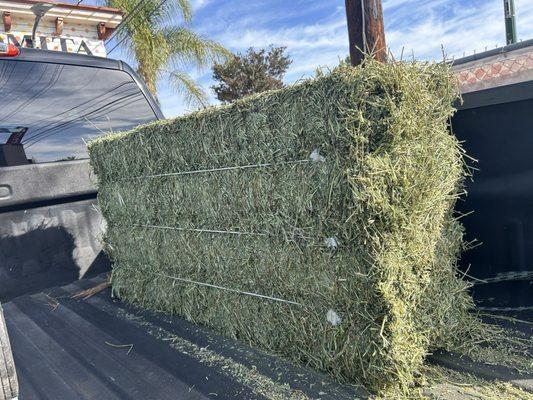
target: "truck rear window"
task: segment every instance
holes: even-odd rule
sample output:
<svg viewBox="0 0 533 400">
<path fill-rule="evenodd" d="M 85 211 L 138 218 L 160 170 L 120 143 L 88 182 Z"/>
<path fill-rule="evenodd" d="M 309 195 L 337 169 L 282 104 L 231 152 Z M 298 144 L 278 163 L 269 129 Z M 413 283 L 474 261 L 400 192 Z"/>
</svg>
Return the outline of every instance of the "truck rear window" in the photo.
<svg viewBox="0 0 533 400">
<path fill-rule="evenodd" d="M 139 125 L 156 119 L 155 112 L 140 88 L 129 73 L 120 70 L 42 62 L 0 59 L 0 143 L 4 144 L 9 141 L 22 144 L 27 158 L 35 163 L 85 158 L 87 157 L 85 141 L 108 132 L 127 130 Z"/>
</svg>

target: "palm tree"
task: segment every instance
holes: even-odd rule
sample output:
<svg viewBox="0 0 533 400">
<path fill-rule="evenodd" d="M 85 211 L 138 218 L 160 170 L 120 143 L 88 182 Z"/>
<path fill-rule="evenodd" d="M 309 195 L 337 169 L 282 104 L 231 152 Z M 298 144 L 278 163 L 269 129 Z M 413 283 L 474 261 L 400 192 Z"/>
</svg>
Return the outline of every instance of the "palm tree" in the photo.
<svg viewBox="0 0 533 400">
<path fill-rule="evenodd" d="M 192 10 L 189 0 L 106 0 L 109 6 L 122 9 L 128 19 L 117 32 L 117 39 L 121 46 L 136 63 L 138 72 L 145 81 L 150 91 L 157 97 L 157 82 L 161 79 L 167 79 L 172 89 L 184 96 L 187 103 L 191 105 L 206 105 L 207 94 L 184 70 L 194 64 L 200 70 L 215 62 L 219 62 L 225 59 L 231 54 L 220 44 L 194 33 L 190 28 L 190 24 L 192 17 Z"/>
</svg>

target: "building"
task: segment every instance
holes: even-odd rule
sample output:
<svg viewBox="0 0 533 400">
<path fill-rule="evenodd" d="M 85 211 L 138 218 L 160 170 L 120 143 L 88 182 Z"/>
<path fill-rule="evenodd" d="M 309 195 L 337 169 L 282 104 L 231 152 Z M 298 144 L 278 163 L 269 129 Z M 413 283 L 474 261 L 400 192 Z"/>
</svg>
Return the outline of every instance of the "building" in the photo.
<svg viewBox="0 0 533 400">
<path fill-rule="evenodd" d="M 458 76 L 461 87 L 461 92 L 464 94 L 496 87 L 500 87 L 525 82 L 533 81 L 533 40 L 526 41 L 462 58 L 454 62 L 454 70 Z"/>
<path fill-rule="evenodd" d="M 43 2 L 35 0 L 16 0 L 12 1 L 0 0 L 0 12 L 3 22 L 0 26 L 0 42 L 13 44 L 25 47 L 34 47 L 48 50 L 78 53 L 106 57 L 105 41 L 110 37 L 123 18 L 123 12 L 113 8 L 79 4 L 73 4 L 50 1 Z M 34 39 L 32 33 L 36 23 L 37 23 Z"/>
</svg>

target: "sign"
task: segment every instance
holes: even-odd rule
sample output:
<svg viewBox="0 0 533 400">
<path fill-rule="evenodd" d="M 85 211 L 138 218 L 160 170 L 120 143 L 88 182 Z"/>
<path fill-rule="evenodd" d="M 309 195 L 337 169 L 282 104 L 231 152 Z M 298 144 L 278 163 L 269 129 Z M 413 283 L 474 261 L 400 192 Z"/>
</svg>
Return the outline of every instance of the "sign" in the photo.
<svg viewBox="0 0 533 400">
<path fill-rule="evenodd" d="M 0 21 L 0 42 L 7 43 L 22 47 L 31 47 L 46 50 L 67 52 L 106 57 L 105 41 L 122 20 L 123 13 L 119 9 L 80 4 L 61 3 L 55 2 L 50 4 L 43 14 L 37 26 L 35 38 L 35 43 L 32 44 L 32 32 L 36 19 L 37 7 L 41 7 L 39 1 L 33 0 L 20 0 L 10 1 L 0 0 L 0 14 L 3 24 Z"/>
<path fill-rule="evenodd" d="M 66 37 L 42 36 L 36 36 L 35 45 L 31 46 L 32 38 L 31 33 L 25 32 L 11 32 L 9 33 L 0 33 L 0 42 L 11 44 L 22 47 L 31 47 L 47 50 L 63 51 L 66 52 L 100 56 L 105 57 L 106 53 L 103 41 L 86 39 L 72 36 Z"/>
</svg>

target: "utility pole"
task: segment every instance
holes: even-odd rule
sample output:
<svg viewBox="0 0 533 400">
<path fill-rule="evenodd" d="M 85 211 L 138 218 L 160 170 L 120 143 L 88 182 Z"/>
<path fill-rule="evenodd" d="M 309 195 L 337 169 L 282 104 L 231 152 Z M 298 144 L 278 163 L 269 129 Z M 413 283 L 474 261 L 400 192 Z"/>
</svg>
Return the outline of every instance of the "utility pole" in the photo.
<svg viewBox="0 0 533 400">
<path fill-rule="evenodd" d="M 348 26 L 351 65 L 355 66 L 362 63 L 365 54 L 372 54 L 377 61 L 386 62 L 387 54 L 384 27 L 382 5 L 381 0 L 345 0 Z"/>
<path fill-rule="evenodd" d="M 514 0 L 504 0 L 505 25 L 506 27 L 506 41 L 507 45 L 512 44 L 517 42 L 517 33 L 516 26 L 515 13 Z"/>
</svg>

